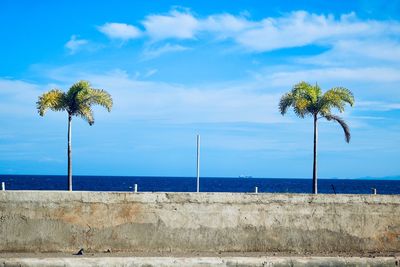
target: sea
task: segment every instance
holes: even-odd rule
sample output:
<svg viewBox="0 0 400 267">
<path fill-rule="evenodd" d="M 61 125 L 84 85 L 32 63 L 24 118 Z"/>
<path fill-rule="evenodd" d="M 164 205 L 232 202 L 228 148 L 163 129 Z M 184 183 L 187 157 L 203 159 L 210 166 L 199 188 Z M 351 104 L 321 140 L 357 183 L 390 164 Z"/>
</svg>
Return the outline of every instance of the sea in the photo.
<svg viewBox="0 0 400 267">
<path fill-rule="evenodd" d="M 196 192 L 196 177 L 171 177 L 149 176 L 83 176 L 77 175 L 73 177 L 73 190 L 80 191 L 100 191 L 133 192 L 136 183 L 139 192 Z M 296 178 L 243 178 L 200 177 L 200 192 L 235 192 L 248 193 L 255 192 L 256 186 L 259 193 L 311 193 L 312 189 L 312 179 Z M 378 194 L 400 194 L 400 180 L 379 180 L 370 179 L 366 180 L 354 179 L 318 179 L 318 189 L 319 193 L 332 194 L 371 194 L 375 188 Z M 4 182 L 6 190 L 68 190 L 67 175 L 0 175 L 0 182 Z"/>
</svg>

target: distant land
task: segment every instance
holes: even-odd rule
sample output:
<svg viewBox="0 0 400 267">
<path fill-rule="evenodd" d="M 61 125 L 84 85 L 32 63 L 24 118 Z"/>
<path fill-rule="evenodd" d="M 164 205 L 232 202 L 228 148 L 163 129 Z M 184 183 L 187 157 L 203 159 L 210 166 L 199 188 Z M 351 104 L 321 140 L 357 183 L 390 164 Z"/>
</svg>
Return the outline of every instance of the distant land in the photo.
<svg viewBox="0 0 400 267">
<path fill-rule="evenodd" d="M 381 176 L 383 177 L 375 176 L 368 176 L 353 178 L 334 177 L 327 178 L 325 177 L 318 178 L 321 179 L 331 179 L 348 180 L 400 180 L 400 175 L 395 175 L 393 176 Z"/>
<path fill-rule="evenodd" d="M 400 175 L 397 175 L 393 176 L 389 176 L 379 177 L 375 177 L 367 176 L 358 178 L 356 179 L 365 180 L 400 180 Z"/>
</svg>

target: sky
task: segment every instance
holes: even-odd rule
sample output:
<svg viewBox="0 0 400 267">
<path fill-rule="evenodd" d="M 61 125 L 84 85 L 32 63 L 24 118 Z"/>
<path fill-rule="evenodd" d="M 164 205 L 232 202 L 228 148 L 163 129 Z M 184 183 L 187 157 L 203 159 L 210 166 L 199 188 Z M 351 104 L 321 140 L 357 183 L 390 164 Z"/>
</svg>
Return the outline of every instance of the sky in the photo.
<svg viewBox="0 0 400 267">
<path fill-rule="evenodd" d="M 319 125 L 318 168 L 320 178 L 394 177 L 400 175 L 399 153 L 400 139 L 400 1 L 254 1 L 162 1 L 81 1 L 73 0 L 45 1 L 1 0 L 0 8 L 0 174 L 67 174 L 67 114 L 50 111 L 40 118 L 35 106 L 39 95 L 53 88 L 68 90 L 72 84 L 80 80 L 89 80 L 93 87 L 107 90 L 113 96 L 114 106 L 110 113 L 99 107 L 94 107 L 95 123 L 92 127 L 76 116 L 72 123 L 73 173 L 77 175 L 196 176 L 196 135 L 201 134 L 201 177 L 236 177 L 240 175 L 282 178 L 310 178 L 312 174 L 313 127 L 311 118 L 300 119 L 290 112 L 283 117 L 278 111 L 279 98 L 301 80 L 320 85 L 324 91 L 337 86 L 347 87 L 355 94 L 355 105 L 340 114 L 349 124 L 352 136 L 349 144 L 345 142 L 343 131 L 338 124 L 320 120 Z"/>
</svg>

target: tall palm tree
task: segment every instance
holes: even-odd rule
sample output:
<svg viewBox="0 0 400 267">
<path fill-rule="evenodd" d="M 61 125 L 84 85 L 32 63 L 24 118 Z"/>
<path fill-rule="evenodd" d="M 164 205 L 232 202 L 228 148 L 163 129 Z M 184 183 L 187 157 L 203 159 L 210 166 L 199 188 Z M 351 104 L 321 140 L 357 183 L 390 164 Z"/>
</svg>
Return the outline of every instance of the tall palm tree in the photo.
<svg viewBox="0 0 400 267">
<path fill-rule="evenodd" d="M 313 193 L 318 194 L 317 181 L 317 156 L 318 120 L 322 118 L 339 123 L 344 132 L 346 142 L 349 143 L 350 139 L 350 129 L 343 119 L 331 113 L 331 109 L 335 108 L 342 112 L 344 111 L 346 103 L 353 107 L 354 101 L 354 97 L 351 91 L 342 87 L 334 87 L 323 94 L 320 87 L 317 84 L 313 86 L 305 82 L 300 82 L 294 86 L 292 90 L 281 97 L 279 105 L 279 109 L 282 115 L 286 113 L 289 107 L 293 107 L 295 114 L 301 118 L 312 115 L 314 124 L 313 177 Z"/>
<path fill-rule="evenodd" d="M 72 191 L 72 169 L 71 146 L 71 124 L 73 116 L 79 116 L 85 120 L 91 125 L 93 125 L 94 121 L 92 105 L 99 105 L 105 107 L 110 113 L 113 102 L 109 93 L 104 90 L 92 88 L 88 81 L 79 81 L 71 86 L 71 87 L 66 93 L 58 89 L 53 89 L 40 96 L 37 102 L 37 109 L 40 116 L 44 116 L 47 109 L 55 111 L 66 111 L 68 115 L 68 187 L 69 191 Z"/>
</svg>

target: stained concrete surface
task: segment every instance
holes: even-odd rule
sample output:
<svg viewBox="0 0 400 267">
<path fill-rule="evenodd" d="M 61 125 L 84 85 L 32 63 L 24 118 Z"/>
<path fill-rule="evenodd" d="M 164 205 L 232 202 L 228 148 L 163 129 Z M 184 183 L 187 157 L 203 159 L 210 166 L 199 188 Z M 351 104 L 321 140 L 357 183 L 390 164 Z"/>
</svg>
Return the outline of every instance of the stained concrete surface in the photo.
<svg viewBox="0 0 400 267">
<path fill-rule="evenodd" d="M 383 253 L 387 256 L 394 252 L 400 252 L 400 197 L 385 195 L 330 195 L 213 193 L 130 193 L 30 191 L 6 191 L 0 193 L 0 252 L 75 252 L 80 248 L 93 252 L 102 252 L 109 249 L 116 252 L 164 252 L 169 253 L 194 252 L 272 252 L 294 254 L 313 255 L 341 253 L 345 255 L 358 255 L 366 253 Z"/>
<path fill-rule="evenodd" d="M 269 266 L 273 267 L 296 266 L 300 267 L 307 266 L 349 266 L 353 267 L 360 266 L 377 267 L 394 266 L 399 266 L 399 259 L 391 257 L 373 258 L 347 257 L 64 257 L 42 258 L 0 258 L 0 266 L 7 267 L 90 267 L 94 266 L 105 267 L 121 266 L 130 267 L 143 267 L 162 266 L 160 267 L 171 266 L 202 267 L 209 266 L 232 267 L 232 266 L 249 267 L 258 266 L 263 267 Z"/>
</svg>

